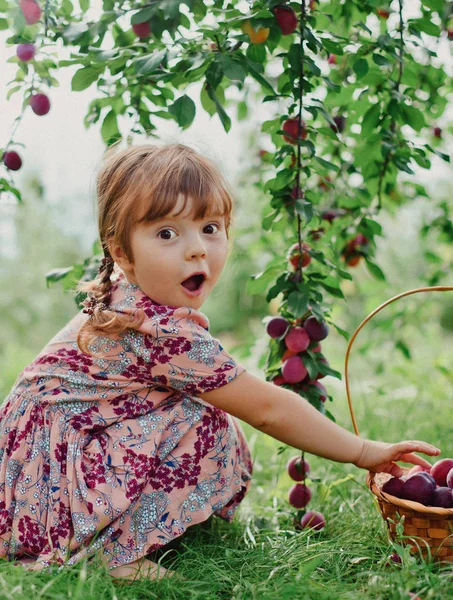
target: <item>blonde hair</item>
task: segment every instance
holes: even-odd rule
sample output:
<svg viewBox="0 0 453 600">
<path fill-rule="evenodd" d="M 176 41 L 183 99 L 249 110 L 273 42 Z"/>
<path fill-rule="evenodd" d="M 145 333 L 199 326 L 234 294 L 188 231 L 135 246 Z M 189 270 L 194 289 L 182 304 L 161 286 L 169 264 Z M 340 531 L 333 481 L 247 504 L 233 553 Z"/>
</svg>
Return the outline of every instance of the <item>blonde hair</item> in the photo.
<svg viewBox="0 0 453 600">
<path fill-rule="evenodd" d="M 180 144 L 130 146 L 122 150 L 116 150 L 119 142 L 112 145 L 107 151 L 96 181 L 99 238 L 106 257 L 110 257 L 109 243 L 113 241 L 119 244 L 129 261 L 133 263 L 134 259 L 130 241 L 132 232 L 136 225 L 156 220 L 174 211 L 179 194 L 193 199 L 194 219 L 202 219 L 216 212 L 224 216 L 228 240 L 234 203 L 231 188 L 221 172 L 209 159 L 188 146 Z M 137 329 L 143 322 L 146 316 L 143 309 L 137 309 L 134 314 L 122 314 L 108 309 L 110 301 L 111 277 L 115 264 L 112 260 L 109 266 L 103 269 L 93 281 L 78 281 L 76 291 L 91 293 L 99 303 L 103 302 L 107 308 L 103 310 L 96 306 L 92 315 L 80 328 L 77 337 L 77 344 L 82 352 L 95 356 L 87 347 L 98 336 L 104 334 L 120 334 L 128 328 Z"/>
</svg>

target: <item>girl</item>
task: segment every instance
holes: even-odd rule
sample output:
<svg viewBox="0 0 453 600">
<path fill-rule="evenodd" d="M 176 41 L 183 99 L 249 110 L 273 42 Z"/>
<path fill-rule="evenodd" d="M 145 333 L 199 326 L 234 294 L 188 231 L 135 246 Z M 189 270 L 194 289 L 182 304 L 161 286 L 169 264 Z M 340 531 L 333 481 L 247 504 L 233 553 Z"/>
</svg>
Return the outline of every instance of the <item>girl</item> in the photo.
<svg viewBox="0 0 453 600">
<path fill-rule="evenodd" d="M 188 527 L 204 522 L 213 514 L 230 522 L 250 486 L 253 468 L 249 449 L 239 419 L 295 448 L 336 461 L 353 463 L 361 468 L 400 475 L 399 460 L 429 467 L 429 462 L 412 453 L 416 451 L 434 456 L 441 451 L 421 441 L 406 441 L 395 444 L 363 440 L 332 422 L 295 393 L 249 375 L 209 332 L 209 319 L 199 310 L 221 276 L 229 251 L 229 229 L 233 206 L 231 190 L 218 169 L 208 159 L 181 143 L 158 147 L 149 145 L 110 150 L 97 179 L 99 234 L 105 255 L 95 281 L 79 281 L 78 289 L 89 293 L 83 309 L 53 338 L 19 376 L 0 410 L 0 556 L 30 563 L 29 569 L 42 569 L 56 563 L 60 569 L 98 553 L 116 580 L 133 578 L 139 568 L 145 578 L 161 577 L 166 570 L 145 557 L 183 534 Z"/>
</svg>

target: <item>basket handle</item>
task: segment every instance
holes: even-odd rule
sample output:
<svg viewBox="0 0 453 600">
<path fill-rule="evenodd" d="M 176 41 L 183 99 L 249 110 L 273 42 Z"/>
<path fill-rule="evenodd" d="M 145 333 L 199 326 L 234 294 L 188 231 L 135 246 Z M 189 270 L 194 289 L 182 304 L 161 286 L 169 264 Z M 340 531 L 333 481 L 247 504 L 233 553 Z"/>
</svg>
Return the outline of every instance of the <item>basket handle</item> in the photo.
<svg viewBox="0 0 453 600">
<path fill-rule="evenodd" d="M 391 303 L 405 296 L 421 292 L 442 291 L 453 291 L 453 286 L 433 286 L 431 287 L 425 287 L 413 289 L 402 293 L 388 300 L 382 304 L 366 317 L 354 332 L 348 344 L 345 360 L 345 374 L 346 392 L 353 425 L 356 435 L 360 436 L 351 402 L 350 393 L 348 373 L 348 369 L 349 355 L 354 341 L 362 327 L 375 315 L 385 307 Z"/>
</svg>

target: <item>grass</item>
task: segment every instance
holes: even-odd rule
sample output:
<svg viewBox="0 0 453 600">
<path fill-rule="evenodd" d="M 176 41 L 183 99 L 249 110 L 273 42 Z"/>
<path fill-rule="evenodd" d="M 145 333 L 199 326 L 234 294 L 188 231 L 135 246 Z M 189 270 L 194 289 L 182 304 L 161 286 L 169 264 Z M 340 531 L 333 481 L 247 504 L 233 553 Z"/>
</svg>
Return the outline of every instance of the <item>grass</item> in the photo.
<svg viewBox="0 0 453 600">
<path fill-rule="evenodd" d="M 430 563 L 411 555 L 402 545 L 389 542 L 384 522 L 365 483 L 366 472 L 351 465 L 332 462 L 307 454 L 311 467 L 313 497 L 308 508 L 321 511 L 326 517 L 327 527 L 320 533 L 296 532 L 292 524 L 296 512 L 287 501 L 288 491 L 293 482 L 286 473 L 286 462 L 299 451 L 287 447 L 280 453 L 281 443 L 242 423 L 254 460 L 253 486 L 230 524 L 216 517 L 201 525 L 189 527 L 185 534 L 150 558 L 180 573 L 186 581 L 137 582 L 129 586 L 116 587 L 99 561 L 82 562 L 59 574 L 29 573 L 4 561 L 0 561 L 0 599 L 17 599 L 34 598 L 84 600 L 124 599 L 289 600 L 373 599 L 392 600 L 409 598 L 409 592 L 417 593 L 422 599 L 443 600 L 451 596 L 453 565 Z M 351 355 L 350 370 L 351 395 L 361 436 L 395 442 L 404 439 L 421 439 L 441 446 L 443 457 L 453 456 L 453 444 L 451 410 L 451 378 L 447 350 L 452 340 L 425 322 L 423 333 L 415 328 L 404 338 L 413 353 L 410 361 L 386 342 L 392 335 L 387 331 L 381 339 L 375 330 L 364 334 Z M 334 400 L 330 407 L 340 424 L 352 430 L 343 381 L 327 378 L 323 380 Z M 343 373 L 345 346 L 337 341 L 324 349 L 333 367 Z M 387 557 L 395 549 L 403 558 L 403 566 L 386 566 Z M 373 352 L 361 353 L 371 338 L 374 343 Z"/>
</svg>

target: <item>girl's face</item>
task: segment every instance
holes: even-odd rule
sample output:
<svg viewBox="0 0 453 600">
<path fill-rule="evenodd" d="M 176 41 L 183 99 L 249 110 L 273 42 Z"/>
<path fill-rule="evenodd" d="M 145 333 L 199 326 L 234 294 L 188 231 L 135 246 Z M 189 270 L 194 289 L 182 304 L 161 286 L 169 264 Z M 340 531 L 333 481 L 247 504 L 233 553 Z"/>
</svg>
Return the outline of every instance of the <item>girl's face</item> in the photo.
<svg viewBox="0 0 453 600">
<path fill-rule="evenodd" d="M 110 247 L 111 256 L 125 274 L 128 281 L 139 286 L 146 295 L 159 304 L 165 305 L 186 306 L 196 309 L 201 307 L 219 279 L 227 258 L 229 240 L 226 233 L 225 217 L 215 214 L 195 222 L 192 217 L 192 199 L 188 198 L 186 209 L 178 217 L 172 216 L 180 210 L 180 206 L 176 206 L 172 214 L 150 223 L 142 223 L 136 226 L 132 233 L 131 242 L 135 264 L 130 263 L 118 245 L 114 244 Z M 196 296 L 190 294 L 182 284 L 192 273 L 204 271 L 206 275 L 200 293 Z M 180 195 L 178 200 L 184 202 L 184 197 Z"/>
</svg>

